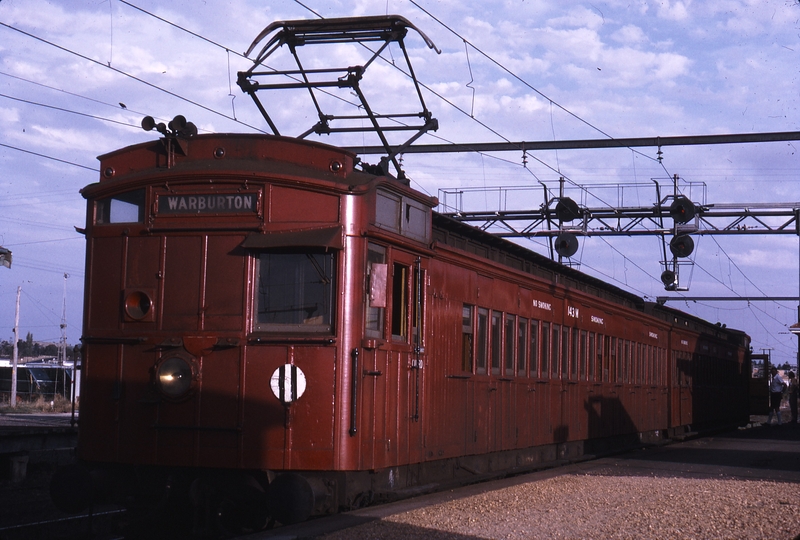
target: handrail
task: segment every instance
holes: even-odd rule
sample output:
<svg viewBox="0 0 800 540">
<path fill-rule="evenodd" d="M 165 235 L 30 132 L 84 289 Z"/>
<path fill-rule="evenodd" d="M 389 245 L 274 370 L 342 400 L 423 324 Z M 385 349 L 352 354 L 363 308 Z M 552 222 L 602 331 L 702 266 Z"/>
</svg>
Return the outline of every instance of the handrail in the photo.
<svg viewBox="0 0 800 540">
<path fill-rule="evenodd" d="M 351 402 L 349 435 L 352 437 L 356 435 L 357 431 L 356 422 L 357 424 L 357 390 L 359 374 L 358 367 L 358 362 L 359 352 L 358 348 L 354 348 L 351 353 L 352 357 L 352 369 L 351 373 L 352 377 L 351 386 Z"/>
</svg>

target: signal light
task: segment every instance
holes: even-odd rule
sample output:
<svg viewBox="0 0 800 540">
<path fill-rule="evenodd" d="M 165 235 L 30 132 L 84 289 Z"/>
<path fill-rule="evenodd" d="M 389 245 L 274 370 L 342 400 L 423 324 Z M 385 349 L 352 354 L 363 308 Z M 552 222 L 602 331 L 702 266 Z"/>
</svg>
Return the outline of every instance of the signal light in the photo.
<svg viewBox="0 0 800 540">
<path fill-rule="evenodd" d="M 579 245 L 578 241 L 574 234 L 570 233 L 560 233 L 556 239 L 555 244 L 555 249 L 558 254 L 563 257 L 572 257 L 577 252 Z"/>
<path fill-rule="evenodd" d="M 670 250 L 675 257 L 688 257 L 693 251 L 694 247 L 694 243 L 692 239 L 689 235 L 679 235 L 674 237 L 670 242 Z"/>
<path fill-rule="evenodd" d="M 664 285 L 666 290 L 674 290 L 676 286 L 676 275 L 673 271 L 669 270 L 665 270 L 661 275 L 661 280 Z"/>
<path fill-rule="evenodd" d="M 681 195 L 677 195 L 670 206 L 669 212 L 674 221 L 681 224 L 686 223 L 693 219 L 695 215 L 695 205 L 686 197 Z"/>
<path fill-rule="evenodd" d="M 557 218 L 563 222 L 570 222 L 580 217 L 580 210 L 576 202 L 567 197 L 563 197 L 558 202 L 555 209 Z"/>
</svg>

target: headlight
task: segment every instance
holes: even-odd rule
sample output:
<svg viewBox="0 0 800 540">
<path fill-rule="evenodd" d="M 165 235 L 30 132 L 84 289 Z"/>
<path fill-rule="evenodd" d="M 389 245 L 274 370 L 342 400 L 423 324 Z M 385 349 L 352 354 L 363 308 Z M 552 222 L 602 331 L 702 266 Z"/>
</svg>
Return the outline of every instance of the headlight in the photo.
<svg viewBox="0 0 800 540">
<path fill-rule="evenodd" d="M 183 397 L 188 393 L 192 386 L 194 375 L 191 363 L 182 357 L 175 356 L 167 359 L 160 363 L 157 369 L 156 376 L 156 383 L 159 390 L 164 396 L 170 399 L 177 399 Z"/>
</svg>

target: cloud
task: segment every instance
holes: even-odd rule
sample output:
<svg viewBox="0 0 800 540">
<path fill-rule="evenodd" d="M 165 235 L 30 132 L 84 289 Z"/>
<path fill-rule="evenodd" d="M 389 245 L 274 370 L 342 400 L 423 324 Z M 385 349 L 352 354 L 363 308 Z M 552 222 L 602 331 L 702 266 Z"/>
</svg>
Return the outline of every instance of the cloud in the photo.
<svg viewBox="0 0 800 540">
<path fill-rule="evenodd" d="M 6 123 L 15 123 L 19 121 L 19 113 L 18 109 L 12 108 L 6 108 L 0 107 L 0 121 Z"/>
<path fill-rule="evenodd" d="M 684 2 L 682 1 L 660 0 L 657 9 L 658 16 L 661 18 L 673 21 L 686 21 L 689 17 L 689 12 L 688 7 L 692 4 L 691 0 Z"/>
</svg>

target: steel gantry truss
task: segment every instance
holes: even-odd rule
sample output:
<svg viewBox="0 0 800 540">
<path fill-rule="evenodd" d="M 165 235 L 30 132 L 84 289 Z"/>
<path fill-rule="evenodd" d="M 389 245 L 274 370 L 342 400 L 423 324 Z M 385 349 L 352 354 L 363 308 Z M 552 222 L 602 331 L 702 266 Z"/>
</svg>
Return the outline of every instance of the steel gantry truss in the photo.
<svg viewBox="0 0 800 540">
<path fill-rule="evenodd" d="M 495 236 L 507 238 L 528 238 L 543 237 L 549 240 L 550 257 L 561 262 L 572 257 L 578 250 L 578 237 L 601 236 L 658 236 L 661 240 L 663 252 L 661 280 L 667 290 L 689 290 L 680 285 L 680 268 L 694 263 L 686 259 L 693 251 L 693 236 L 788 234 L 800 236 L 800 202 L 768 203 L 736 203 L 710 204 L 706 202 L 706 184 L 681 182 L 679 176 L 673 176 L 670 195 L 662 195 L 662 185 L 655 179 L 652 184 L 604 185 L 577 186 L 570 189 L 580 191 L 582 201 L 604 199 L 595 192 L 611 188 L 617 192 L 616 204 L 597 206 L 577 203 L 565 195 L 564 178 L 560 179 L 558 191 L 552 190 L 541 181 L 539 188 L 504 187 L 484 188 L 452 188 L 439 190 L 440 212 L 453 219 L 470 224 Z M 624 205 L 623 190 L 654 189 L 654 204 L 642 206 Z M 497 198 L 497 209 L 476 211 L 466 209 L 464 199 L 476 195 L 484 202 L 490 195 Z M 535 191 L 541 192 L 538 207 L 531 203 Z M 529 209 L 508 209 L 509 204 L 526 205 Z M 699 199 L 689 199 L 684 192 L 695 193 L 700 192 Z"/>
<path fill-rule="evenodd" d="M 675 196 L 667 196 L 651 206 L 600 207 L 580 207 L 577 219 L 571 220 L 568 226 L 560 218 L 558 208 L 559 197 L 552 197 L 537 209 L 521 210 L 510 210 L 474 211 L 442 205 L 444 214 L 454 219 L 471 224 L 496 236 L 515 238 L 540 237 L 554 237 L 566 230 L 584 236 L 627 236 L 679 234 L 708 235 L 747 234 L 800 234 L 798 219 L 800 212 L 800 202 L 786 203 L 746 203 L 696 204 L 696 216 L 688 223 L 673 226 L 669 203 Z M 464 194 L 465 189 L 439 189 L 440 201 L 447 201 Z M 513 188 L 495 188 L 501 196 L 503 192 Z"/>
</svg>

